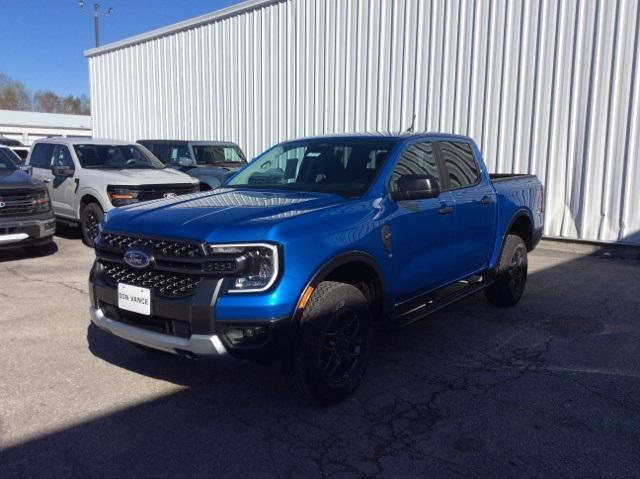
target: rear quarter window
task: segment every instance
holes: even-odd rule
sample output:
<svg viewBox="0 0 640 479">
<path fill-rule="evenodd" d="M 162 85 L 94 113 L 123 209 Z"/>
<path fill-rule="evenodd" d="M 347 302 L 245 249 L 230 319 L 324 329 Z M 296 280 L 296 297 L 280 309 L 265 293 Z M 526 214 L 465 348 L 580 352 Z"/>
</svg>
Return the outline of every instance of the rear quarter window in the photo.
<svg viewBox="0 0 640 479">
<path fill-rule="evenodd" d="M 470 144 L 463 142 L 439 142 L 439 146 L 442 156 L 443 163 L 448 176 L 449 188 L 452 189 L 463 188 L 474 184 L 478 181 L 480 174 L 478 166 Z"/>
</svg>

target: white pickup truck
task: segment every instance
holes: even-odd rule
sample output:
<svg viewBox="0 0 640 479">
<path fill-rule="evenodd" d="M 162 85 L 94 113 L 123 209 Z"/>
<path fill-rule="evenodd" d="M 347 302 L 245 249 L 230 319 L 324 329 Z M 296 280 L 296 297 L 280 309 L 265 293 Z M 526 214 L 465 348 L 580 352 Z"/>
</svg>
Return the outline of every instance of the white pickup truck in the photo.
<svg viewBox="0 0 640 479">
<path fill-rule="evenodd" d="M 84 243 L 91 246 L 98 233 L 98 227 L 106 212 L 113 208 L 143 201 L 199 192 L 199 181 L 184 173 L 168 168 L 143 146 L 120 141 L 80 138 L 49 138 L 36 141 L 32 147 L 26 162 L 33 170 L 33 177 L 46 182 L 55 215 L 59 220 L 80 224 Z"/>
</svg>

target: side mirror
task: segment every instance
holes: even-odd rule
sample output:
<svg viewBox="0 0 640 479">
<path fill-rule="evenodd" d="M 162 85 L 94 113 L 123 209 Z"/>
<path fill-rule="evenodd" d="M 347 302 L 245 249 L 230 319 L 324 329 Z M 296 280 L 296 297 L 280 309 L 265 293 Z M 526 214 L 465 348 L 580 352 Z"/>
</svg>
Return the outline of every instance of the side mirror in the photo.
<svg viewBox="0 0 640 479">
<path fill-rule="evenodd" d="M 73 176 L 75 171 L 73 167 L 66 165 L 54 165 L 52 168 L 52 172 L 54 176 L 63 177 L 71 177 Z"/>
<path fill-rule="evenodd" d="M 431 175 L 411 174 L 407 174 L 400 177 L 397 183 L 397 191 L 391 193 L 392 199 L 396 201 L 424 199 L 435 198 L 439 196 L 440 192 L 440 188 L 437 179 Z"/>
<path fill-rule="evenodd" d="M 22 165 L 18 168 L 23 171 L 30 175 L 34 174 L 33 173 L 33 167 L 30 165 Z"/>
</svg>

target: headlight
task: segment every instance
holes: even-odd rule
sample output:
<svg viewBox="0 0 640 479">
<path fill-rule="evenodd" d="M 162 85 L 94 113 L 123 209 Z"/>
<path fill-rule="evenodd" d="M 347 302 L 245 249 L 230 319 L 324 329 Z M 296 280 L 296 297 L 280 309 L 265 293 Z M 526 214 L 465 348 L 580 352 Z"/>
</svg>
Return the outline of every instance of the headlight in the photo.
<svg viewBox="0 0 640 479">
<path fill-rule="evenodd" d="M 210 255 L 218 255 L 224 257 L 232 256 L 238 259 L 238 264 L 242 265 L 241 269 L 236 277 L 231 278 L 232 284 L 228 291 L 231 293 L 239 293 L 262 292 L 268 290 L 274 283 L 278 277 L 280 267 L 279 262 L 280 260 L 278 247 L 274 245 L 266 243 L 258 243 L 256 244 L 207 245 L 207 250 Z"/>
<path fill-rule="evenodd" d="M 107 187 L 107 192 L 113 206 L 118 207 L 127 205 L 136 202 L 138 197 L 138 192 L 127 187 L 111 186 L 111 185 Z"/>
<path fill-rule="evenodd" d="M 50 208 L 50 201 L 47 189 L 38 192 L 35 196 L 34 202 L 34 206 L 36 211 L 48 211 Z"/>
</svg>

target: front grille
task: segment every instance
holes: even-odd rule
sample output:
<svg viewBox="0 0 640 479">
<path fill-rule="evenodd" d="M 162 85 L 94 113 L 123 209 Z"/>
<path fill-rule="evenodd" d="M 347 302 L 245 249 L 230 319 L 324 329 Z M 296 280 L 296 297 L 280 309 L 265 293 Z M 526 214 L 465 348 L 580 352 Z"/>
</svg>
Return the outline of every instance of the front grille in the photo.
<svg viewBox="0 0 640 479">
<path fill-rule="evenodd" d="M 140 201 L 144 201 L 160 199 L 169 194 L 169 195 L 173 194 L 177 196 L 199 192 L 199 184 L 170 184 L 168 185 L 143 185 L 135 188 L 137 192 L 137 199 Z"/>
<path fill-rule="evenodd" d="M 5 204 L 0 210 L 0 217 L 14 216 L 31 214 L 35 212 L 35 204 L 38 193 L 12 192 L 0 192 L 0 203 Z"/>
<path fill-rule="evenodd" d="M 108 283 L 114 286 L 121 283 L 152 289 L 156 295 L 164 297 L 173 298 L 187 296 L 194 293 L 202 278 L 197 276 L 155 270 L 145 271 L 137 271 L 121 264 L 101 261 L 104 277 Z"/>
<path fill-rule="evenodd" d="M 186 242 L 167 240 L 143 238 L 111 233 L 102 233 L 100 237 L 100 242 L 112 248 L 123 252 L 127 249 L 133 247 L 143 247 L 149 249 L 156 255 L 168 257 L 185 258 L 194 258 L 204 256 L 204 251 L 200 245 Z"/>
</svg>

